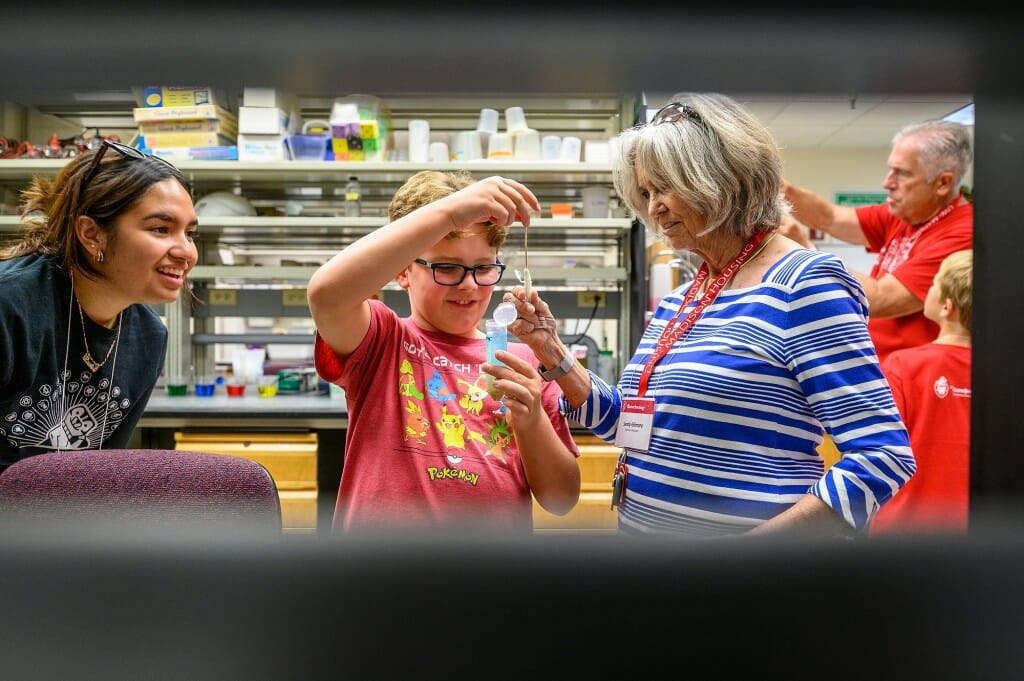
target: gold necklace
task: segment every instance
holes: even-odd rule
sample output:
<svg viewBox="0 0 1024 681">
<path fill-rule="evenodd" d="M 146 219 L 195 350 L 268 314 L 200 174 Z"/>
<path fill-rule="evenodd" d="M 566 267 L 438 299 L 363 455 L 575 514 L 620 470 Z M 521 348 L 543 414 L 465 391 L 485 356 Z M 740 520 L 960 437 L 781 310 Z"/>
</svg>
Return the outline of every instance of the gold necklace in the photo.
<svg viewBox="0 0 1024 681">
<path fill-rule="evenodd" d="M 737 268 L 737 272 L 747 264 L 755 259 L 765 248 L 773 238 L 777 235 L 778 231 L 773 231 L 743 263 Z M 700 290 L 701 293 L 705 292 L 708 288 L 711 277 L 709 276 L 703 283 Z"/>
<path fill-rule="evenodd" d="M 97 373 L 106 363 L 109 359 L 113 350 L 117 343 L 117 335 L 112 341 L 102 362 L 97 363 L 91 354 L 88 339 L 84 325 L 84 314 L 81 306 L 76 297 L 76 303 L 77 303 L 80 315 L 80 320 L 85 350 L 82 359 L 92 372 Z M 119 311 L 118 316 L 118 331 L 120 330 L 121 314 Z"/>
<path fill-rule="evenodd" d="M 746 260 L 739 266 L 741 268 L 753 260 L 761 253 L 777 234 L 777 231 L 773 231 Z"/>
</svg>

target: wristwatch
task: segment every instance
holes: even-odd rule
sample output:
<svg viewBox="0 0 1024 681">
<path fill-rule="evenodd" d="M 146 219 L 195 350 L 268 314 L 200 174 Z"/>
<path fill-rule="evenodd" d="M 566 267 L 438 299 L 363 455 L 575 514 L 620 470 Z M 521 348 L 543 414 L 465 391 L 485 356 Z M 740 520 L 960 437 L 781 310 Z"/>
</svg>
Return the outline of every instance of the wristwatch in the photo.
<svg viewBox="0 0 1024 681">
<path fill-rule="evenodd" d="M 541 377 L 546 381 L 550 381 L 555 380 L 567 374 L 573 365 L 575 360 L 570 350 L 566 348 L 565 353 L 561 361 L 554 368 L 547 369 L 542 365 L 538 367 Z"/>
</svg>

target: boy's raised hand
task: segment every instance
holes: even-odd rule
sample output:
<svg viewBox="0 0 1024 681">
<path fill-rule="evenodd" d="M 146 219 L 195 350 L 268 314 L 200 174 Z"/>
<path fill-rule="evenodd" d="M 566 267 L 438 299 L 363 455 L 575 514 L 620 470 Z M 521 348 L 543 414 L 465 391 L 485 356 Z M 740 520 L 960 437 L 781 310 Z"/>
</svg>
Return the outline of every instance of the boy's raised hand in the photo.
<svg viewBox="0 0 1024 681">
<path fill-rule="evenodd" d="M 514 180 L 498 176 L 493 176 L 478 181 L 439 201 L 435 205 L 448 213 L 453 229 L 460 229 L 476 224 L 488 222 L 501 226 L 506 226 L 516 222 L 522 223 L 524 228 L 529 226 L 531 209 L 540 212 L 540 205 L 535 195 L 524 185 Z"/>
</svg>

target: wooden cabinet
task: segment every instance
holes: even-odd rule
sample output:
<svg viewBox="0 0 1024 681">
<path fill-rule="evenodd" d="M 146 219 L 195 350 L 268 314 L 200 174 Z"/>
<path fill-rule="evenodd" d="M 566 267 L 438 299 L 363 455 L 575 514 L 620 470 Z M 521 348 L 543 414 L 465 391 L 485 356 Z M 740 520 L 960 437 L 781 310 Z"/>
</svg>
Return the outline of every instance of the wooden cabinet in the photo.
<svg viewBox="0 0 1024 681">
<path fill-rule="evenodd" d="M 575 534 L 587 533 L 613 534 L 617 532 L 617 511 L 611 508 L 612 477 L 620 452 L 619 448 L 592 435 L 580 433 L 573 436 L 581 453 L 578 459 L 581 475 L 581 495 L 577 506 L 565 516 L 557 516 L 544 510 L 534 501 L 534 526 L 536 534 L 570 533 Z"/>
</svg>

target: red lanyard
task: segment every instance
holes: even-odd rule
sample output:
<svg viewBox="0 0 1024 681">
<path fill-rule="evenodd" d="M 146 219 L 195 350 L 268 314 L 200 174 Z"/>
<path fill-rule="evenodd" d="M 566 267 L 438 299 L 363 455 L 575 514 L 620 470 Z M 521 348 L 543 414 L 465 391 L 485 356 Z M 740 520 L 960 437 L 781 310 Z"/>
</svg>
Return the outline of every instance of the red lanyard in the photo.
<svg viewBox="0 0 1024 681">
<path fill-rule="evenodd" d="M 880 254 L 879 275 L 891 272 L 906 261 L 917 240 L 932 226 L 949 215 L 960 202 L 960 194 L 956 199 L 920 227 L 915 228 L 912 234 L 898 240 L 894 239 L 883 248 Z"/>
<path fill-rule="evenodd" d="M 698 292 L 709 276 L 709 270 L 706 262 L 702 264 L 677 313 L 665 326 L 644 368 L 639 381 L 638 396 L 644 397 L 650 377 L 657 363 L 666 355 L 668 351 L 696 322 L 700 316 L 714 301 L 719 293 L 761 243 L 771 233 L 762 231 L 750 238 L 735 258 L 710 285 L 695 308 L 680 321 L 680 317 L 685 309 L 695 300 Z"/>
</svg>

